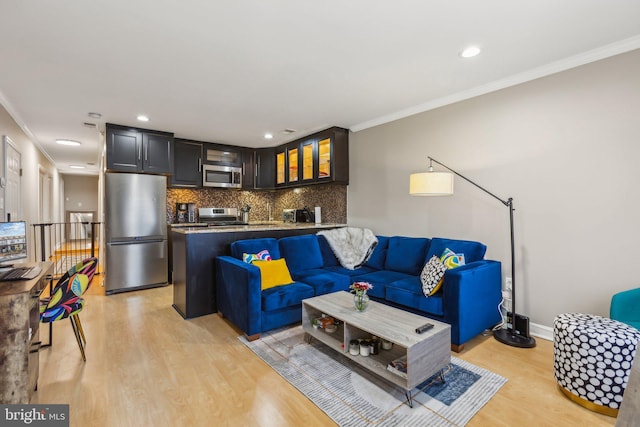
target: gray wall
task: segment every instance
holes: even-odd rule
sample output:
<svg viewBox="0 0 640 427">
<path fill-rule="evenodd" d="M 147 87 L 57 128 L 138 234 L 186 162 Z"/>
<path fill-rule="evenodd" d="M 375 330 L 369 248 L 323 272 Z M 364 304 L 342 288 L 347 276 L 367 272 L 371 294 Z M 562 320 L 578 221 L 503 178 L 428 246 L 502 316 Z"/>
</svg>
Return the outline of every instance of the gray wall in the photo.
<svg viewBox="0 0 640 427">
<path fill-rule="evenodd" d="M 516 236 L 516 291 L 517 311 L 529 316 L 535 328 L 547 333 L 555 315 L 565 312 L 582 312 L 608 316 L 610 297 L 614 292 L 640 286 L 639 256 L 640 178 L 640 49 L 520 85 L 354 133 L 350 141 L 351 176 L 348 191 L 348 221 L 350 225 L 367 227 L 382 235 L 439 236 L 482 241 L 488 245 L 487 258 L 500 260 L 503 264 L 503 276 L 510 275 L 508 208 L 457 177 L 455 195 L 450 197 L 413 197 L 408 194 L 409 174 L 427 170 L 428 154 L 503 198 L 514 197 Z"/>
<path fill-rule="evenodd" d="M 65 184 L 65 196 L 64 207 L 66 212 L 70 211 L 79 212 L 85 211 L 98 212 L 98 176 L 68 175 L 64 174 L 63 177 Z M 97 216 L 93 221 L 98 221 Z"/>
</svg>

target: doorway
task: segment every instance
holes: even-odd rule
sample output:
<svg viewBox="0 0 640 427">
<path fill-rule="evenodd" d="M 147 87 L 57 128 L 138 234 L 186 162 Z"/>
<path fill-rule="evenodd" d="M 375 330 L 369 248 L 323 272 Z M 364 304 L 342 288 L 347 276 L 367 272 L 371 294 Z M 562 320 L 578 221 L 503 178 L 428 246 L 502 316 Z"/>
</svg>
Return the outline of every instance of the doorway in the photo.
<svg viewBox="0 0 640 427">
<path fill-rule="evenodd" d="M 5 160 L 4 167 L 4 177 L 1 178 L 4 185 L 4 211 L 2 217 L 3 221 L 19 220 L 22 219 L 21 197 L 21 154 L 11 139 L 6 135 L 4 136 L 3 147 Z"/>
</svg>

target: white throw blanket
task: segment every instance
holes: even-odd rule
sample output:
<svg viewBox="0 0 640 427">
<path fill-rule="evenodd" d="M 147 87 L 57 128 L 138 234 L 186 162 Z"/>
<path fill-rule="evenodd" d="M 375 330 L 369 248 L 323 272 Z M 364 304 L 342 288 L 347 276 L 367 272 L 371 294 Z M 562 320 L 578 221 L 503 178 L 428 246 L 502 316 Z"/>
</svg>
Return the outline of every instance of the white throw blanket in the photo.
<svg viewBox="0 0 640 427">
<path fill-rule="evenodd" d="M 378 242 L 376 237 L 370 229 L 351 227 L 345 227 L 343 228 L 319 231 L 317 234 L 324 236 L 342 266 L 348 269 L 353 270 L 364 264 L 369 258 Z"/>
</svg>

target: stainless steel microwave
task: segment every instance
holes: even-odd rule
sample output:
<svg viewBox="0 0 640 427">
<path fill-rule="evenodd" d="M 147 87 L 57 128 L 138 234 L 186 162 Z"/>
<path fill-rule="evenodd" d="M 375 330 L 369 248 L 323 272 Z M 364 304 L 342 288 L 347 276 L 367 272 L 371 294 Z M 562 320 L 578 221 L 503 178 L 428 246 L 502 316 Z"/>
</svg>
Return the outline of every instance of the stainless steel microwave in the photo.
<svg viewBox="0 0 640 427">
<path fill-rule="evenodd" d="M 235 188 L 242 188 L 242 168 L 237 167 L 210 165 L 205 164 L 203 167 L 203 186 L 206 187 Z"/>
</svg>

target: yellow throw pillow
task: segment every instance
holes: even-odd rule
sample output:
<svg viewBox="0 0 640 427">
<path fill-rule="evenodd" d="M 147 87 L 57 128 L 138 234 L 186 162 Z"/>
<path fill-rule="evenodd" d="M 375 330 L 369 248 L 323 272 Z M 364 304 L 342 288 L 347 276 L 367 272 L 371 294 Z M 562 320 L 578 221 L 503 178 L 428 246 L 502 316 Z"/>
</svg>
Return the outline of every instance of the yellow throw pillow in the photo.
<svg viewBox="0 0 640 427">
<path fill-rule="evenodd" d="M 278 286 L 290 284 L 294 282 L 292 279 L 284 258 L 280 259 L 268 261 L 266 260 L 255 260 L 251 263 L 258 267 L 261 273 L 261 289 L 263 290 Z"/>
</svg>

